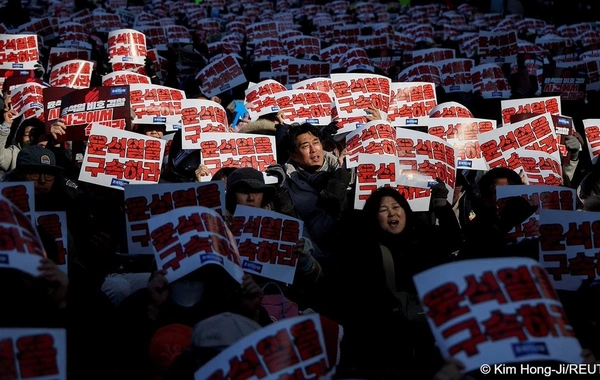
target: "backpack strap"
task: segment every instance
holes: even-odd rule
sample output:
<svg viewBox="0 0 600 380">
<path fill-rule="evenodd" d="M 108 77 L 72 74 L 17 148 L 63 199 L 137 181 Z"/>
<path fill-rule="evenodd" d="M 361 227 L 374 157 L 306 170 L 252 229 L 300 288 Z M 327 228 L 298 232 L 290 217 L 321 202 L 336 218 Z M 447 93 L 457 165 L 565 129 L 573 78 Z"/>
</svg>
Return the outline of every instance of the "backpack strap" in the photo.
<svg viewBox="0 0 600 380">
<path fill-rule="evenodd" d="M 277 283 L 273 282 L 268 282 L 262 287 L 263 295 L 264 293 L 266 288 L 270 286 L 274 286 L 279 292 L 281 297 L 281 309 L 282 307 L 281 314 L 282 315 L 281 319 L 285 319 L 285 309 L 286 299 L 284 295 L 283 291 L 279 285 Z"/>
</svg>

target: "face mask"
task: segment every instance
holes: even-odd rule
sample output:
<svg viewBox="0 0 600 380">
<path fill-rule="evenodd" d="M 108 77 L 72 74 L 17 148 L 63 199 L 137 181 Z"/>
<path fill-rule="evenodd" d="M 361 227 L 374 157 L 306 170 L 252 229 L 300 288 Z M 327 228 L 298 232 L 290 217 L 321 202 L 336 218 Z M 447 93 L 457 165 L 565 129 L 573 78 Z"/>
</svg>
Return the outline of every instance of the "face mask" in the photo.
<svg viewBox="0 0 600 380">
<path fill-rule="evenodd" d="M 180 280 L 173 283 L 169 286 L 169 296 L 170 300 L 182 307 L 190 307 L 196 305 L 202 298 L 204 290 L 204 283 L 199 281 Z"/>
</svg>

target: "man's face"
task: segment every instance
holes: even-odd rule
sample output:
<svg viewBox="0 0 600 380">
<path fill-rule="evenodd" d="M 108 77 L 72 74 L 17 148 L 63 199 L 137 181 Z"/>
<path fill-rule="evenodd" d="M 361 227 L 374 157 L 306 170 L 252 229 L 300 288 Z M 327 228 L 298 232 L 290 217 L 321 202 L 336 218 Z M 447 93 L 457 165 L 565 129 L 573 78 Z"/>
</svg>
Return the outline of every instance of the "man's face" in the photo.
<svg viewBox="0 0 600 380">
<path fill-rule="evenodd" d="M 33 126 L 27 126 L 24 131 L 24 135 L 23 136 L 22 142 L 25 143 L 30 141 L 30 137 L 29 135 L 31 131 L 33 128 Z"/>
<path fill-rule="evenodd" d="M 54 174 L 45 173 L 41 173 L 33 171 L 30 171 L 25 174 L 25 181 L 33 181 L 34 185 L 35 194 L 37 195 L 49 193 L 53 185 L 55 178 Z"/>
<path fill-rule="evenodd" d="M 324 154 L 321 142 L 318 136 L 314 136 L 310 131 L 302 134 L 297 137 L 295 143 L 297 151 L 291 154 L 291 159 L 297 163 L 301 167 L 306 170 L 320 168 L 324 162 Z"/>
<path fill-rule="evenodd" d="M 254 192 L 258 190 L 246 189 L 241 189 L 235 192 L 236 204 L 241 205 L 259 208 L 263 207 L 262 206 L 263 198 L 265 193 L 259 192 Z"/>
</svg>

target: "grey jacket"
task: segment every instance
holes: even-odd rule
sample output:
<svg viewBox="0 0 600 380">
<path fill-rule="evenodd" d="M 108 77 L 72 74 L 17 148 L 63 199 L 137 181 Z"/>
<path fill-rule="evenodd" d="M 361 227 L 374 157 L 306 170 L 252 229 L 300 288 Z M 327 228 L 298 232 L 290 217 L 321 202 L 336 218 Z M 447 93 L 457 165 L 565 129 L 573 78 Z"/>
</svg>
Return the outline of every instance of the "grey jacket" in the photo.
<svg viewBox="0 0 600 380">
<path fill-rule="evenodd" d="M 15 168 L 16 164 L 17 156 L 20 151 L 20 147 L 16 145 L 10 145 L 9 147 L 5 148 L 10 131 L 10 127 L 3 123 L 0 127 L 0 170 L 7 172 Z"/>
</svg>

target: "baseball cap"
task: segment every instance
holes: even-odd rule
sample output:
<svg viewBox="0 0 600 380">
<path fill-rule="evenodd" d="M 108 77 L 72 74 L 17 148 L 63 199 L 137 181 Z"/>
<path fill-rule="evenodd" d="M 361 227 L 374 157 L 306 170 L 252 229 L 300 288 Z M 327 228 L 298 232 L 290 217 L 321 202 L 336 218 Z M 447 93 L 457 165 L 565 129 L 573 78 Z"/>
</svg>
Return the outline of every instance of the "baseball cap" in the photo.
<svg viewBox="0 0 600 380">
<path fill-rule="evenodd" d="M 62 172 L 63 168 L 56 165 L 56 158 L 54 152 L 41 146 L 34 145 L 32 146 L 26 147 L 19 152 L 17 158 L 16 167 L 20 170 L 31 170 L 54 173 L 58 172 Z"/>
<path fill-rule="evenodd" d="M 263 203 L 268 204 L 275 197 L 276 191 L 275 187 L 272 186 L 265 183 L 264 175 L 259 171 L 253 168 L 247 167 L 235 169 L 227 178 L 226 201 L 227 207 L 232 213 L 235 209 L 234 194 L 241 190 L 253 190 L 264 194 Z"/>
<path fill-rule="evenodd" d="M 241 315 L 229 312 L 224 312 L 200 321 L 194 326 L 191 339 L 192 347 L 199 349 L 206 348 L 223 350 L 244 337 L 262 328 L 257 322 Z"/>
</svg>

